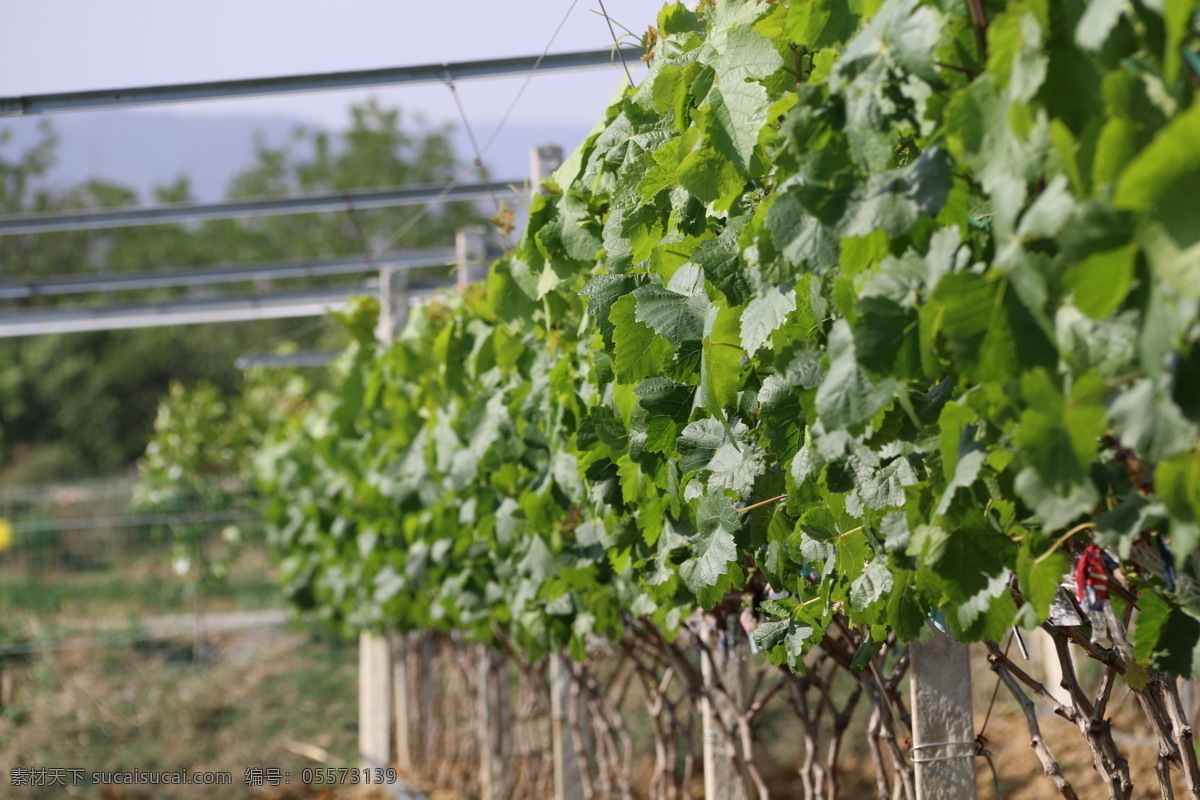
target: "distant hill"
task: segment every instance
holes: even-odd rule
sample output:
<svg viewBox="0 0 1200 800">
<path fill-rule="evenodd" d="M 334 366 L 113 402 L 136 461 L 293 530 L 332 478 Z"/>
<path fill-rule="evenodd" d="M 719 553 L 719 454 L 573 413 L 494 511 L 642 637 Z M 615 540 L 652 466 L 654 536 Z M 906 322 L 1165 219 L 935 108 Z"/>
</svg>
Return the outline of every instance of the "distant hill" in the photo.
<svg viewBox="0 0 1200 800">
<path fill-rule="evenodd" d="M 95 176 L 128 186 L 145 198 L 151 189 L 187 175 L 197 200 L 210 201 L 222 199 L 228 180 L 252 162 L 256 134 L 274 147 L 285 142 L 298 126 L 312 127 L 298 121 L 272 116 L 218 117 L 186 117 L 163 113 L 109 111 L 47 116 L 59 136 L 58 161 L 49 178 L 51 185 L 68 186 Z M 484 157 L 494 176 L 502 179 L 528 175 L 530 148 L 546 141 L 561 144 L 568 153 L 580 143 L 590 129 L 577 126 L 538 127 L 508 123 Z M 10 130 L 13 138 L 0 152 L 8 159 L 37 140 L 37 119 L 0 120 L 0 131 Z M 472 157 L 466 135 L 457 129 L 453 136 L 457 152 L 464 161 Z M 477 123 L 477 136 L 486 140 L 496 123 L 487 121 Z"/>
</svg>

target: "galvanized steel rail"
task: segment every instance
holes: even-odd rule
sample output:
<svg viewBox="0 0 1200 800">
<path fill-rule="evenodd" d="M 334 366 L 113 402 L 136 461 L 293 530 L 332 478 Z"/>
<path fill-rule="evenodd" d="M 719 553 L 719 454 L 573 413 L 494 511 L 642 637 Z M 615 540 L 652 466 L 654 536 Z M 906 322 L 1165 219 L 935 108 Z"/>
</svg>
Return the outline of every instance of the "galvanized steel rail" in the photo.
<svg viewBox="0 0 1200 800">
<path fill-rule="evenodd" d="M 588 68 L 620 64 L 616 49 L 609 48 L 600 50 L 529 56 L 353 71 L 139 87 L 40 94 L 0 98 L 0 117 L 22 116 L 204 100 L 255 97 L 261 95 L 321 91 L 392 85 L 454 81 L 526 73 L 537 67 L 538 72 Z M 640 58 L 641 50 L 637 48 L 621 48 L 621 53 L 628 58 Z"/>
<path fill-rule="evenodd" d="M 186 203 L 152 206 L 10 215 L 0 216 L 0 235 L 9 235 L 128 227 L 189 221 L 355 210 L 483 199 L 491 196 L 497 186 L 520 185 L 526 181 L 522 179 L 452 186 L 417 186 L 336 192 L 287 197 L 250 199 L 213 203 Z"/>
<path fill-rule="evenodd" d="M 84 308 L 52 308 L 0 314 L 0 338 L 35 335 L 124 329 L 315 316 L 321 316 L 329 310 L 342 308 L 350 296 L 376 294 L 377 288 L 371 284 L 296 292 L 226 298 L 183 299 L 149 304 Z M 410 286 L 409 297 L 424 297 L 453 284 L 448 280 L 416 283 Z"/>
<path fill-rule="evenodd" d="M 235 361 L 235 367 L 240 370 L 246 370 L 256 368 L 309 368 L 322 367 L 334 359 L 342 355 L 344 351 L 336 350 L 329 351 L 306 351 L 283 355 L 264 353 L 248 353 L 238 357 Z"/>
<path fill-rule="evenodd" d="M 292 278 L 306 278 L 372 272 L 386 267 L 405 270 L 454 264 L 456 256 L 454 249 L 430 249 L 409 253 L 387 254 L 376 257 L 368 264 L 363 258 L 315 260 L 271 263 L 224 265 L 102 275 L 66 276 L 33 281 L 16 281 L 0 283 L 0 300 L 100 292 L 214 285 L 224 283 Z"/>
</svg>

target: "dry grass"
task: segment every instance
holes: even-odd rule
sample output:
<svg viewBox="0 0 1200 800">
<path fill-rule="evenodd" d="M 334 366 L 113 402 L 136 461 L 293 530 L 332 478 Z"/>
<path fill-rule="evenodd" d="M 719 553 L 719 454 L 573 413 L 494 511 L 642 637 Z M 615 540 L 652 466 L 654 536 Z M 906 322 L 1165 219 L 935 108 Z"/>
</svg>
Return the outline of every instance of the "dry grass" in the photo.
<svg viewBox="0 0 1200 800">
<path fill-rule="evenodd" d="M 229 771 L 234 785 L 216 790 L 203 787 L 30 787 L 20 790 L 23 800 L 72 797 L 112 800 L 187 800 L 212 797 L 293 800 L 310 797 L 364 800 L 387 794 L 355 787 L 333 792 L 296 786 L 303 768 L 348 765 L 356 763 L 356 650 L 350 646 L 314 642 L 306 635 L 274 629 L 212 637 L 211 650 L 195 660 L 190 643 L 158 642 L 138 646 L 51 652 L 6 665 L 15 680 L 10 704 L 0 715 L 0 771 L 18 766 L 80 768 L 90 771 L 131 769 L 154 770 Z M 248 767 L 278 768 L 292 775 L 292 786 L 248 787 L 243 781 Z"/>
<path fill-rule="evenodd" d="M 304 634 L 276 629 L 214 635 L 211 651 L 196 661 L 189 643 L 176 642 L 46 653 L 4 665 L 16 681 L 10 704 L 0 712 L 0 772 L 16 766 L 76 767 L 91 770 L 229 770 L 235 785 L 217 790 L 201 787 L 128 787 L 24 788 L 17 796 L 25 800 L 73 797 L 101 800 L 188 800 L 218 796 L 226 800 L 379 800 L 391 796 L 377 787 L 310 788 L 298 785 L 300 771 L 307 767 L 352 765 L 356 759 L 356 649 L 351 645 L 317 641 Z M 1058 796 L 1031 751 L 1025 719 L 1002 687 L 984 733 L 999 772 L 1004 800 L 1050 800 Z M 801 755 L 797 726 L 782 709 L 762 720 L 764 767 L 776 800 L 802 798 L 794 767 Z M 1114 695 L 1111 708 L 1136 786 L 1134 798 L 1159 797 L 1153 769 L 1156 754 L 1134 698 L 1122 687 Z M 1080 797 L 1106 797 L 1077 729 L 1058 718 L 1042 717 L 1042 731 Z M 843 797 L 873 796 L 871 767 L 862 741 L 851 732 L 843 752 Z M 977 727 L 982 724 L 996 683 L 978 651 L 974 684 Z M 246 787 L 243 778 L 247 767 L 275 767 L 294 776 L 291 786 Z M 977 760 L 980 798 L 997 796 L 985 761 Z M 425 785 L 434 800 L 462 800 Z"/>
</svg>

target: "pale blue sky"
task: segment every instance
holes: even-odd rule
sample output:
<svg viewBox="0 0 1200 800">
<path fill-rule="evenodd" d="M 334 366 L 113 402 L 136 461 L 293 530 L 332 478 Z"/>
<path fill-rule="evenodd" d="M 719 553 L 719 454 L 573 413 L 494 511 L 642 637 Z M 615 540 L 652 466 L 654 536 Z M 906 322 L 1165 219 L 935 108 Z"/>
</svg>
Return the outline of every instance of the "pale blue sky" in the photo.
<svg viewBox="0 0 1200 800">
<path fill-rule="evenodd" d="M 47 92 L 384 67 L 541 53 L 571 3 L 567 0 L 452 0 L 440 3 L 423 0 L 215 0 L 188 3 L 165 0 L 0 0 L 5 33 L 0 49 L 0 96 Z M 423 113 L 431 122 L 458 120 L 448 89 L 440 85 L 359 92 L 339 92 L 155 108 L 159 112 L 225 116 L 278 115 L 329 126 L 344 125 L 347 105 L 372 94 L 386 103 Z M 597 120 L 623 75 L 618 68 L 543 75 L 534 79 L 513 115 L 514 121 L 589 124 Z M 459 93 L 480 138 L 486 138 L 520 86 L 520 78 L 461 82 Z M 551 52 L 593 49 L 612 44 L 607 25 L 597 13 L 599 0 L 578 0 Z M 604 0 L 610 16 L 640 35 L 655 19 L 661 0 Z"/>
</svg>

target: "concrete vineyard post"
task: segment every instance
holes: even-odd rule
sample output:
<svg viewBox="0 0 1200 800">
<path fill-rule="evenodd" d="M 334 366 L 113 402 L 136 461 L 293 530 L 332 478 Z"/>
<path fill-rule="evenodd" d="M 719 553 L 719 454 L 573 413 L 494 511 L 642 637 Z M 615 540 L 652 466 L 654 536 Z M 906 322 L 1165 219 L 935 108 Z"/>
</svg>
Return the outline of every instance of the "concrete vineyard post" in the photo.
<svg viewBox="0 0 1200 800">
<path fill-rule="evenodd" d="M 394 632 L 390 636 L 392 648 L 393 715 L 396 759 L 398 767 L 407 774 L 412 774 L 415 768 L 416 762 L 414 755 L 414 736 L 411 725 L 412 718 L 409 665 L 409 641 L 407 635 Z"/>
<path fill-rule="evenodd" d="M 568 657 L 556 652 L 550 656 L 551 715 L 552 755 L 554 766 L 554 800 L 583 800 L 584 794 L 579 770 L 585 766 L 578 763 L 573 735 L 569 725 L 569 705 L 571 701 L 573 677 Z"/>
<path fill-rule="evenodd" d="M 360 635 L 359 656 L 359 754 L 361 762 L 368 767 L 387 767 L 391 761 L 392 661 L 390 644 L 387 637 L 363 631 Z"/>
<path fill-rule="evenodd" d="M 362 762 L 368 766 L 385 767 L 391 764 L 394 690 L 394 666 L 391 637 L 363 631 L 360 635 L 359 656 L 359 751 Z M 380 312 L 376 335 L 381 342 L 391 342 L 406 322 L 408 308 L 407 271 L 395 268 L 384 268 L 379 274 L 379 292 Z"/>
<path fill-rule="evenodd" d="M 542 183 L 550 178 L 553 172 L 561 166 L 564 154 L 562 146 L 554 144 L 543 144 L 531 149 L 531 180 L 533 184 L 535 193 L 539 194 L 543 193 Z"/>
<path fill-rule="evenodd" d="M 969 649 L 950 636 L 935 630 L 926 642 L 912 644 L 912 676 L 911 680 L 915 775 L 917 800 L 976 800 L 974 756 L 975 751 L 971 691 Z"/>
<path fill-rule="evenodd" d="M 480 727 L 480 787 L 482 800 L 505 800 L 507 793 L 508 773 L 505 743 L 511 724 L 508 708 L 507 676 L 503 654 L 485 645 L 477 647 L 478 659 L 478 692 Z"/>
<path fill-rule="evenodd" d="M 737 723 L 727 698 L 720 696 L 715 687 L 721 684 L 736 703 L 742 703 L 747 686 L 747 663 L 740 648 L 730 647 L 727 651 L 714 641 L 707 654 L 701 652 L 700 661 L 702 679 L 706 691 L 701 703 L 703 776 L 704 780 L 704 797 L 708 800 L 746 800 L 745 788 L 740 778 L 737 764 L 731 756 L 729 747 L 739 744 L 727 737 L 724 731 L 735 732 Z"/>
<path fill-rule="evenodd" d="M 420 640 L 418 657 L 417 692 L 418 710 L 417 719 L 421 734 L 421 748 L 420 757 L 424 770 L 433 772 L 438 762 L 438 726 L 434 723 L 438 708 L 438 679 L 439 643 L 433 634 L 425 633 Z"/>
<path fill-rule="evenodd" d="M 409 305 L 408 300 L 408 270 L 399 268 L 383 268 L 379 275 L 380 312 L 377 330 L 377 338 L 382 342 L 392 342 L 406 324 Z"/>
<path fill-rule="evenodd" d="M 1040 678 L 1049 694 L 1061 703 L 1070 706 L 1072 702 L 1070 694 L 1062 685 L 1064 676 L 1063 669 L 1052 637 L 1041 628 L 1022 632 L 1028 647 L 1032 664 L 1030 670 L 1032 674 Z"/>
<path fill-rule="evenodd" d="M 460 291 L 472 285 L 486 280 L 488 266 L 487 261 L 488 242 L 487 229 L 482 225 L 470 225 L 457 230 L 456 240 L 457 286 Z"/>
<path fill-rule="evenodd" d="M 559 652 L 550 656 L 549 677 L 551 689 L 551 724 L 554 771 L 554 800 L 583 800 L 583 789 L 580 770 L 587 767 L 578 763 L 575 744 L 569 724 L 569 705 L 571 701 L 573 676 L 568 657 Z M 563 150 L 559 145 L 544 144 L 531 149 L 531 180 L 535 194 L 545 193 L 541 185 L 563 162 Z"/>
</svg>

